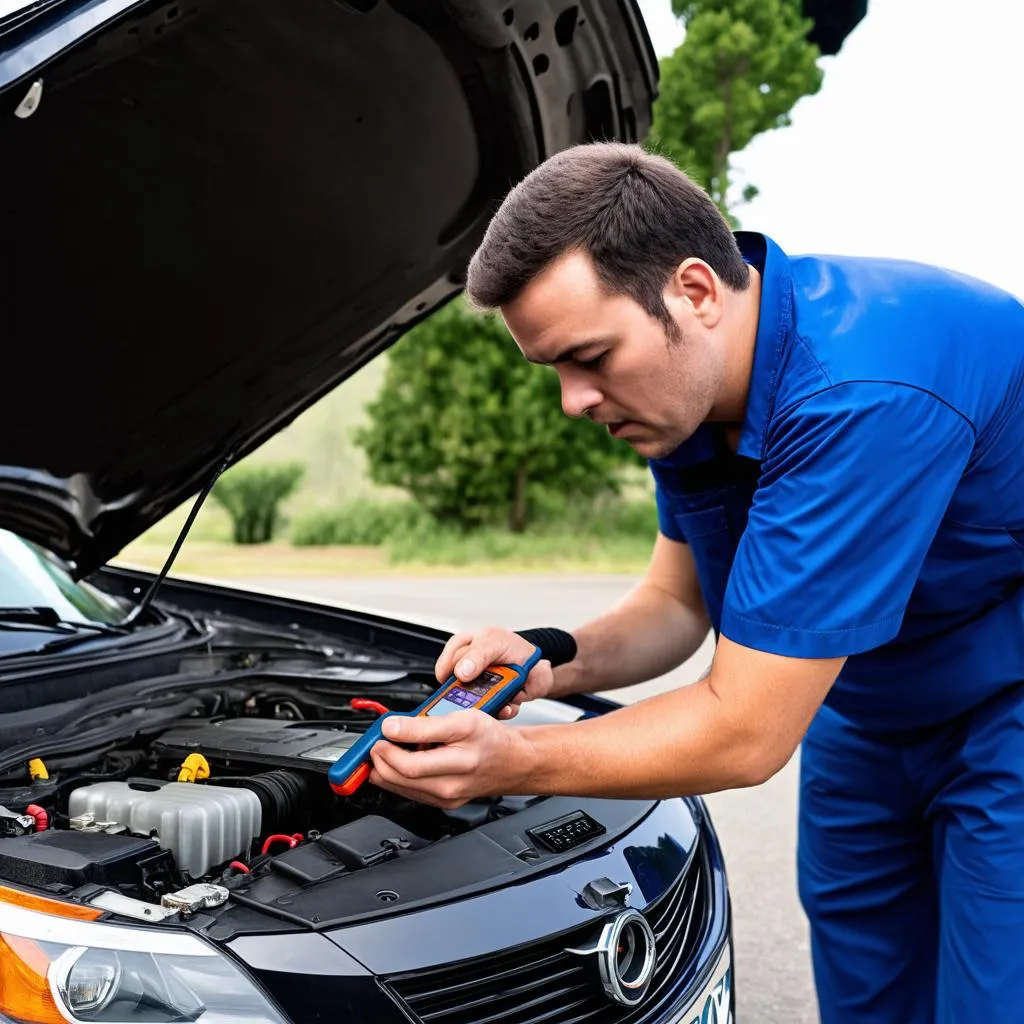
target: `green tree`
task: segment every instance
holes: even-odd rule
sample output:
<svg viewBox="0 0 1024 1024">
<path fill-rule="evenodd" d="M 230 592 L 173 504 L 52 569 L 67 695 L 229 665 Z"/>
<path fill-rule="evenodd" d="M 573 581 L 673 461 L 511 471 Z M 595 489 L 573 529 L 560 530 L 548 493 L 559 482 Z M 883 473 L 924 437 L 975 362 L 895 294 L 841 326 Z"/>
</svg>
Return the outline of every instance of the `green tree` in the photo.
<svg viewBox="0 0 1024 1024">
<path fill-rule="evenodd" d="M 303 466 L 298 463 L 272 464 L 254 464 L 242 463 L 226 472 L 216 483 L 210 496 L 226 509 L 232 521 L 233 539 L 236 544 L 253 544 L 269 542 L 273 537 L 280 515 L 280 504 L 296 490 L 303 476 Z"/>
<path fill-rule="evenodd" d="M 402 338 L 390 352 L 387 371 L 379 395 L 367 406 L 369 425 L 357 433 L 355 442 L 365 449 L 373 481 L 406 489 L 420 505 L 439 519 L 470 527 L 490 522 L 504 522 L 513 532 L 521 532 L 539 503 L 556 495 L 584 499 L 616 490 L 615 466 L 631 456 L 632 450 L 590 421 L 568 419 L 561 410 L 559 381 L 554 370 L 526 362 L 498 316 L 472 314 L 461 298 L 451 302 Z"/>
<path fill-rule="evenodd" d="M 800 0 L 673 0 L 673 10 L 685 27 L 685 38 L 678 48 L 661 62 L 660 96 L 655 105 L 653 126 L 646 141 L 650 148 L 673 160 L 707 191 L 725 215 L 736 224 L 728 196 L 731 183 L 731 154 L 744 149 L 759 133 L 790 125 L 790 111 L 801 97 L 818 92 L 823 78 L 817 47 L 806 39 L 813 22 L 802 16 Z M 755 185 L 747 183 L 742 199 L 747 202 L 758 193 Z"/>
</svg>

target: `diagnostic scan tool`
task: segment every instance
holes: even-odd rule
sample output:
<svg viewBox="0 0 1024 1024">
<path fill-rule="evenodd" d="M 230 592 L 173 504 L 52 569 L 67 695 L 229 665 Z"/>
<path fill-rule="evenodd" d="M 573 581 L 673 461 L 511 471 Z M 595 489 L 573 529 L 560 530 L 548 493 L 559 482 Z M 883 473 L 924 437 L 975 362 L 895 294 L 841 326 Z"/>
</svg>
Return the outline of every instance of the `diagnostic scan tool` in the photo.
<svg viewBox="0 0 1024 1024">
<path fill-rule="evenodd" d="M 384 739 L 381 730 L 382 721 L 391 715 L 402 714 L 411 717 L 444 715 L 474 708 L 494 716 L 514 698 L 525 685 L 528 675 L 541 656 L 540 648 L 534 647 L 530 656 L 521 664 L 503 664 L 490 666 L 475 679 L 464 682 L 453 676 L 415 710 L 410 712 L 389 712 L 377 719 L 361 738 L 333 764 L 328 773 L 329 783 L 336 794 L 347 797 L 355 792 L 370 775 L 370 751 L 376 743 Z"/>
</svg>

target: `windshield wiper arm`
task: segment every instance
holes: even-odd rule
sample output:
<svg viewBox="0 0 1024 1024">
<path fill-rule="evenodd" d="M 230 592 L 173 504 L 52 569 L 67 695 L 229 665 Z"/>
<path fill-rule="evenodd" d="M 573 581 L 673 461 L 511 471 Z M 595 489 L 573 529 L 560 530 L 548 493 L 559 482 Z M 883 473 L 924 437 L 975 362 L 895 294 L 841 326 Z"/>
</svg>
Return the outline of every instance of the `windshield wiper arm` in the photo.
<svg viewBox="0 0 1024 1024">
<path fill-rule="evenodd" d="M 0 607 L 0 623 L 23 623 L 48 626 L 59 626 L 61 622 L 60 617 L 55 609 L 45 606 L 19 606 L 15 607 Z"/>
<path fill-rule="evenodd" d="M 36 631 L 40 628 L 60 633 L 75 634 L 83 630 L 87 630 L 103 634 L 122 634 L 127 631 L 118 626 L 91 622 L 79 622 L 62 619 L 56 609 L 46 606 L 24 606 L 20 607 L 0 607 L 0 631 Z"/>
</svg>

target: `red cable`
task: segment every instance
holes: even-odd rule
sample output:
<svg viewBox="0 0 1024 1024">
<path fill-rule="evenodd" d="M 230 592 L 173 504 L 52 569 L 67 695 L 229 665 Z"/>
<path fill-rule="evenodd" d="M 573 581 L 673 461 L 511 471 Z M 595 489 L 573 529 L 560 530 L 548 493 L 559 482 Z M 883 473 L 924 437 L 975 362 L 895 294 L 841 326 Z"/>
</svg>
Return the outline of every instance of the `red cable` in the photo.
<svg viewBox="0 0 1024 1024">
<path fill-rule="evenodd" d="M 355 710 L 368 710 L 373 711 L 381 715 L 388 714 L 391 710 L 379 702 L 371 699 L 361 698 L 353 698 L 350 702 L 350 706 Z"/>
<path fill-rule="evenodd" d="M 289 848 L 294 848 L 305 837 L 301 834 L 286 835 L 284 834 L 272 834 L 264 841 L 261 852 L 266 855 L 271 845 L 276 842 L 284 842 L 288 844 Z"/>
<path fill-rule="evenodd" d="M 250 869 L 243 863 L 236 860 L 229 863 L 229 868 L 233 868 L 242 872 L 246 874 L 250 874 Z"/>
<path fill-rule="evenodd" d="M 31 804 L 26 807 L 26 814 L 30 815 L 35 819 L 37 832 L 45 831 L 48 828 L 49 822 L 48 814 L 46 810 L 38 805 Z"/>
</svg>

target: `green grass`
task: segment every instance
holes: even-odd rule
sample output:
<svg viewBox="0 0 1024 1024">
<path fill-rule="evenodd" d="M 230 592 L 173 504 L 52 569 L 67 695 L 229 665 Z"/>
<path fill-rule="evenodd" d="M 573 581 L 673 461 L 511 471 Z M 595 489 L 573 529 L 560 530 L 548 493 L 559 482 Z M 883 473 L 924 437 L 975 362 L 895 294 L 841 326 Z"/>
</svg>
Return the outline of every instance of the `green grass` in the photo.
<svg viewBox="0 0 1024 1024">
<path fill-rule="evenodd" d="M 650 554 L 653 539 L 628 535 L 601 537 L 568 532 L 515 535 L 503 530 L 487 529 L 467 534 L 441 532 L 395 538 L 386 545 L 391 565 L 415 565 L 441 567 L 484 567 L 493 572 L 496 566 L 503 566 L 513 571 L 632 572 L 642 568 Z"/>
<path fill-rule="evenodd" d="M 458 541 L 423 545 L 403 552 L 403 560 L 396 560 L 386 546 L 297 547 L 282 543 L 248 546 L 217 542 L 197 542 L 185 544 L 174 564 L 172 575 L 200 577 L 213 580 L 401 577 L 464 577 L 532 573 L 598 574 L 640 574 L 647 564 L 651 543 L 633 539 L 610 541 L 569 542 L 555 537 L 521 539 L 513 546 L 499 536 L 480 534 Z M 114 560 L 114 564 L 159 571 L 169 550 L 167 545 L 134 541 Z"/>
</svg>

